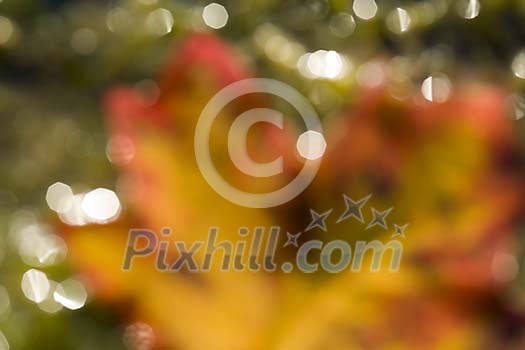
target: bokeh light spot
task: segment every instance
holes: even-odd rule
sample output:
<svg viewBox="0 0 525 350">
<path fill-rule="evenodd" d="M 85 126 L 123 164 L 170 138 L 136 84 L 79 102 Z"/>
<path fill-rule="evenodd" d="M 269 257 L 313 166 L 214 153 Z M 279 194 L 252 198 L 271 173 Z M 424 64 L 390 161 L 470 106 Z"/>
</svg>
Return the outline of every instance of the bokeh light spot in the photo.
<svg viewBox="0 0 525 350">
<path fill-rule="evenodd" d="M 456 7 L 458 14 L 462 17 L 466 19 L 472 19 L 476 18 L 479 14 L 481 6 L 479 0 L 461 0 L 457 2 L 457 7 Z"/>
<path fill-rule="evenodd" d="M 310 160 L 314 160 L 322 157 L 326 149 L 326 142 L 323 135 L 316 131 L 309 130 L 301 134 L 298 139 L 296 146 L 297 150 L 302 157 Z"/>
<path fill-rule="evenodd" d="M 329 26 L 332 33 L 338 37 L 343 38 L 350 36 L 354 31 L 356 27 L 356 23 L 354 17 L 347 13 L 339 13 L 332 18 Z"/>
<path fill-rule="evenodd" d="M 136 350 L 148 350 L 152 349 L 155 344 L 155 340 L 156 338 L 152 327 L 145 323 L 141 322 L 136 322 L 126 327 L 123 337 L 123 341 L 126 347 L 126 348 Z"/>
<path fill-rule="evenodd" d="M 375 17 L 376 14 L 378 9 L 377 5 L 375 1 L 376 0 L 354 0 L 353 6 L 353 10 L 356 16 L 364 20 L 369 20 Z"/>
<path fill-rule="evenodd" d="M 83 284 L 75 279 L 69 279 L 64 281 L 57 285 L 55 290 L 53 294 L 54 300 L 59 303 L 66 308 L 72 310 L 76 310 L 81 308 L 85 305 L 87 298 L 87 292 Z"/>
<path fill-rule="evenodd" d="M 174 20 L 173 16 L 169 10 L 163 8 L 159 8 L 151 12 L 148 16 L 146 20 L 146 27 L 149 33 L 153 35 L 160 36 L 166 35 L 171 32 L 174 24 Z"/>
<path fill-rule="evenodd" d="M 401 34 L 406 32 L 410 30 L 411 22 L 411 18 L 409 14 L 404 8 L 398 8 L 393 11 L 387 16 L 387 27 L 393 32 L 397 34 Z"/>
<path fill-rule="evenodd" d="M 513 72 L 515 76 L 521 79 L 525 79 L 525 49 L 517 54 L 513 60 L 511 67 Z"/>
<path fill-rule="evenodd" d="M 437 75 L 431 76 L 425 79 L 421 87 L 421 91 L 425 99 L 431 102 L 442 103 L 448 100 L 451 92 L 451 84 L 449 79 L 444 75 L 439 74 Z"/>
<path fill-rule="evenodd" d="M 86 194 L 82 200 L 82 209 L 86 216 L 94 222 L 99 223 L 105 223 L 111 221 L 117 217 L 121 208 L 120 202 L 115 192 L 104 188 L 98 188 Z"/>
<path fill-rule="evenodd" d="M 202 18 L 207 26 L 214 29 L 218 29 L 222 28 L 227 24 L 229 16 L 227 11 L 225 7 L 216 3 L 212 3 L 203 8 Z"/>
<path fill-rule="evenodd" d="M 492 261 L 492 273 L 493 277 L 496 281 L 503 282 L 509 282 L 513 280 L 517 275 L 519 271 L 519 265 L 515 256 L 507 253 L 497 252 Z"/>
<path fill-rule="evenodd" d="M 26 298 L 36 303 L 42 302 L 48 294 L 50 289 L 50 284 L 46 274 L 38 270 L 34 269 L 30 269 L 23 274 L 22 280 L 21 284 L 22 290 Z"/>
<path fill-rule="evenodd" d="M 50 209 L 58 213 L 62 213 L 66 212 L 71 208 L 73 201 L 73 193 L 70 186 L 60 182 L 56 182 L 49 187 L 46 194 L 46 201 Z"/>
</svg>

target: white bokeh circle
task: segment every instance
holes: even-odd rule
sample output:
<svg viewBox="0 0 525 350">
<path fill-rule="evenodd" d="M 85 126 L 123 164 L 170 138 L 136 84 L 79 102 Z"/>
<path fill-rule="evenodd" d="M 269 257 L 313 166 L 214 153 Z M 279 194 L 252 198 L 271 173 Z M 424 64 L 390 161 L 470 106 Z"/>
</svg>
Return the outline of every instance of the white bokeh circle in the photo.
<svg viewBox="0 0 525 350">
<path fill-rule="evenodd" d="M 308 130 L 299 136 L 297 142 L 296 147 L 300 155 L 305 159 L 314 160 L 322 157 L 326 149 L 326 142 L 322 134 L 316 131 Z"/>
</svg>

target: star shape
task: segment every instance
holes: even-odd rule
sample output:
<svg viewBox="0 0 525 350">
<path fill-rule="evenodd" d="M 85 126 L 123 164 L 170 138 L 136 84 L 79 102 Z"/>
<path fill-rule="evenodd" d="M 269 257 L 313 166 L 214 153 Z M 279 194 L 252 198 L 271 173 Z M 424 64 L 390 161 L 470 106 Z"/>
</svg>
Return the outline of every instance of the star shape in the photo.
<svg viewBox="0 0 525 350">
<path fill-rule="evenodd" d="M 305 232 L 317 227 L 321 228 L 322 230 L 326 232 L 327 230 L 326 224 L 325 221 L 326 219 L 332 211 L 334 209 L 331 209 L 321 214 L 318 213 L 311 209 L 310 208 L 310 212 L 312 217 L 312 221 L 305 230 Z"/>
<path fill-rule="evenodd" d="M 344 213 L 340 216 L 336 223 L 339 223 L 343 221 L 352 216 L 358 220 L 363 223 L 364 221 L 362 213 L 362 208 L 372 195 L 371 194 L 357 201 L 355 201 L 343 193 L 344 202 L 345 200 L 346 209 Z"/>
<path fill-rule="evenodd" d="M 292 245 L 296 247 L 298 247 L 298 243 L 297 240 L 302 233 L 303 232 L 300 232 L 294 235 L 288 232 L 287 233 L 287 240 L 283 246 L 283 247 L 287 247 L 288 245 Z"/>
<path fill-rule="evenodd" d="M 406 238 L 404 232 L 404 231 L 408 226 L 410 224 L 406 224 L 402 226 L 398 226 L 397 224 L 394 224 L 395 231 L 393 235 L 391 237 L 401 236 L 402 238 Z"/>
<path fill-rule="evenodd" d="M 381 212 L 372 207 L 372 212 L 374 217 L 371 222 L 370 222 L 366 228 L 367 229 L 368 229 L 376 225 L 378 225 L 385 229 L 388 229 L 388 226 L 386 222 L 386 217 L 393 209 L 394 208 L 390 208 L 386 210 Z"/>
</svg>

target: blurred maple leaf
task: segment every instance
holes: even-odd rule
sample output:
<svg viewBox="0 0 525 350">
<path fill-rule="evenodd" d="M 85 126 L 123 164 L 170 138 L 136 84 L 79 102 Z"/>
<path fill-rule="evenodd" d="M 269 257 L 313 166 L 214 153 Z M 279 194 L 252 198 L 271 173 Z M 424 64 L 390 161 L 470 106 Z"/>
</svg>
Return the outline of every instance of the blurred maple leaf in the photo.
<svg viewBox="0 0 525 350">
<path fill-rule="evenodd" d="M 327 127 L 328 147 L 318 176 L 303 194 L 282 207 L 266 210 L 242 208 L 221 198 L 203 179 L 194 159 L 193 135 L 198 116 L 210 98 L 225 85 L 252 76 L 227 45 L 208 33 L 189 36 L 178 48 L 159 79 L 160 97 L 153 103 L 136 91 L 118 87 L 107 95 L 108 133 L 133 146 L 134 158 L 120 161 L 124 213 L 118 222 L 104 226 L 64 227 L 73 264 L 90 278 L 97 296 L 111 303 L 127 305 L 127 317 L 150 323 L 160 337 L 158 347 L 193 349 L 337 349 L 360 348 L 395 349 L 473 349 L 485 343 L 483 332 L 488 326 L 476 321 L 482 303 L 500 288 L 489 269 L 495 252 L 508 250 L 512 243 L 512 232 L 522 198 L 521 177 L 512 163 L 515 147 L 506 113 L 504 92 L 489 87 L 465 85 L 445 104 L 393 100 L 383 87 L 363 92 L 355 105 L 342 112 Z M 380 208 L 396 207 L 394 219 L 411 223 L 405 246 L 402 267 L 398 273 L 346 272 L 331 276 L 318 274 L 219 271 L 220 253 L 208 273 L 162 273 L 155 270 L 155 256 L 135 260 L 131 272 L 120 271 L 129 228 L 146 228 L 158 233 L 159 239 L 192 242 L 206 239 L 210 225 L 220 227 L 220 240 L 239 241 L 238 227 L 273 226 L 301 230 L 309 223 L 308 209 L 342 211 L 342 193 L 357 199 L 373 193 L 373 206 Z M 212 155 L 220 170 L 232 180 L 258 190 L 280 186 L 301 167 L 294 154 L 297 132 L 290 122 L 284 131 L 271 127 L 258 128 L 252 137 L 258 139 L 257 157 L 272 159 L 277 155 L 287 155 L 285 179 L 271 179 L 261 187 L 253 180 L 244 180 L 228 161 L 224 140 L 231 121 L 245 109 L 270 105 L 267 99 L 249 96 L 236 101 L 215 124 L 211 137 Z M 308 236 L 324 240 L 343 239 L 350 242 L 371 238 L 389 238 L 391 232 L 369 230 L 356 221 L 330 228 L 329 234 Z M 174 233 L 166 238 L 160 234 L 162 227 L 170 227 Z M 283 260 L 294 251 L 287 249 L 277 258 Z M 176 259 L 174 249 L 168 252 L 168 261 Z"/>
</svg>

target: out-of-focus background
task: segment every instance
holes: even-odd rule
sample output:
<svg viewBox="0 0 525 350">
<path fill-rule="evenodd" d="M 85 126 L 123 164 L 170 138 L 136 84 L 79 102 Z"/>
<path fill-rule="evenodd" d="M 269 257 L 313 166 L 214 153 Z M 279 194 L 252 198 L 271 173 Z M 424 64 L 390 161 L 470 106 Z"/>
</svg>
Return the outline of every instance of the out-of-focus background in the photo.
<svg viewBox="0 0 525 350">
<path fill-rule="evenodd" d="M 211 2 L 170 0 L 74 1 L 0 0 L 0 16 L 0 345 L 0 349 L 287 349 L 487 349 L 515 350 L 525 348 L 524 200 L 525 30 L 525 2 L 498 0 L 424 0 L 420 1 L 328 0 L 291 1 L 257 0 Z M 322 120 L 328 146 L 316 179 L 297 199 L 273 209 L 248 209 L 229 203 L 212 190 L 198 171 L 193 154 L 193 134 L 198 116 L 210 98 L 228 84 L 249 77 L 275 78 L 294 87 L 312 103 Z M 307 239 L 334 240 L 390 239 L 395 224 L 407 224 L 400 272 L 318 273 L 251 272 L 163 273 L 154 270 L 155 258 L 141 260 L 131 272 L 120 271 L 129 228 L 172 229 L 170 239 L 191 242 L 204 237 L 209 226 L 219 226 L 224 239 L 239 239 L 237 228 L 276 225 L 289 232 L 301 232 L 310 221 L 310 208 L 320 213 L 333 208 L 326 233 L 316 229 L 302 235 L 299 243 Z M 231 120 L 242 111 L 267 105 L 285 111 L 286 130 L 255 131 L 254 158 L 271 160 L 284 153 L 286 173 L 262 184 L 230 171 L 223 122 L 211 137 L 212 156 L 226 178 L 240 188 L 260 190 L 282 187 L 303 165 L 295 152 L 295 139 L 305 129 L 297 115 L 279 98 L 258 97 L 242 99 L 222 119 Z M 354 218 L 335 226 L 336 215 L 344 211 L 343 193 L 355 199 L 373 195 L 362 212 L 367 223 L 372 219 L 371 207 L 383 210 L 392 207 L 387 231 L 377 227 L 369 230 Z M 289 261 L 297 250 L 292 245 L 278 251 L 277 261 Z"/>
</svg>

